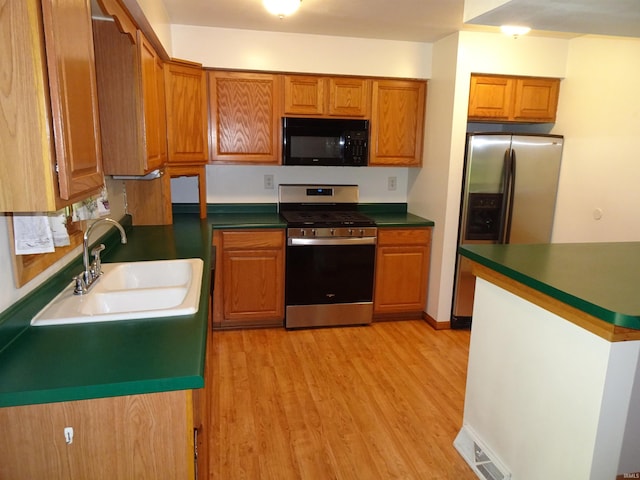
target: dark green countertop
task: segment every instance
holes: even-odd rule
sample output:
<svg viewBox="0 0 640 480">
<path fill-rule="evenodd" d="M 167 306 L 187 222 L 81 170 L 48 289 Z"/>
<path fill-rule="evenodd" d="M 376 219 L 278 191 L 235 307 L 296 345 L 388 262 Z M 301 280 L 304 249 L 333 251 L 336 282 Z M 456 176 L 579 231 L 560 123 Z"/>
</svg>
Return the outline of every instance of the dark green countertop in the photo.
<svg viewBox="0 0 640 480">
<path fill-rule="evenodd" d="M 14 332 L 22 330 L 11 342 L 5 337 L 0 345 L 0 406 L 23 405 L 198 388 L 204 385 L 204 364 L 208 319 L 210 272 L 210 223 L 199 221 L 197 216 L 177 218 L 173 226 L 139 226 L 127 228 L 128 244 L 120 245 L 114 228 L 101 240 L 109 245 L 103 256 L 104 263 L 115 262 L 200 257 L 205 261 L 199 311 L 189 316 L 71 325 L 33 327 L 29 325 L 31 318 L 63 288 L 70 283 L 71 277 L 82 270 L 81 258 L 72 263 L 0 315 L 0 328 Z"/>
<path fill-rule="evenodd" d="M 226 204 L 209 206 L 207 220 L 198 219 L 198 205 L 185 204 L 174 209 L 174 224 L 167 226 L 131 226 L 131 219 L 126 217 L 128 244 L 120 245 L 118 232 L 112 228 L 100 240 L 108 246 L 102 257 L 105 263 L 180 258 L 202 258 L 205 262 L 199 311 L 191 316 L 41 327 L 30 327 L 30 320 L 82 270 L 81 256 L 55 274 L 42 285 L 0 314 L 0 407 L 138 394 L 202 387 L 209 304 L 211 229 L 286 228 L 286 224 L 277 212 L 277 204 Z M 360 209 L 375 220 L 379 227 L 409 227 L 434 226 L 431 221 L 406 212 L 406 204 L 363 204 Z"/>
<path fill-rule="evenodd" d="M 391 228 L 393 227 L 398 228 L 434 227 L 434 222 L 407 212 L 402 213 L 367 213 L 368 216 L 373 219 L 379 228 Z"/>
<path fill-rule="evenodd" d="M 208 220 L 215 229 L 254 228 L 286 228 L 286 223 L 277 212 L 277 204 L 219 204 L 208 206 Z M 407 205 L 403 203 L 382 203 L 380 204 L 358 204 L 358 210 L 373 219 L 378 227 L 433 227 L 435 222 L 407 212 Z M 174 213 L 191 212 L 197 212 L 198 204 L 183 204 L 174 209 Z"/>
<path fill-rule="evenodd" d="M 394 204 L 384 203 L 382 204 L 360 204 L 357 209 L 373 219 L 378 227 L 382 228 L 397 227 L 395 228 L 412 227 L 433 227 L 435 222 L 407 212 L 407 205 L 404 203 L 396 203 Z"/>
<path fill-rule="evenodd" d="M 640 242 L 619 243 L 551 244 L 521 245 L 466 245 L 460 247 L 460 254 L 468 258 L 595 317 L 617 326 L 640 330 Z"/>
</svg>

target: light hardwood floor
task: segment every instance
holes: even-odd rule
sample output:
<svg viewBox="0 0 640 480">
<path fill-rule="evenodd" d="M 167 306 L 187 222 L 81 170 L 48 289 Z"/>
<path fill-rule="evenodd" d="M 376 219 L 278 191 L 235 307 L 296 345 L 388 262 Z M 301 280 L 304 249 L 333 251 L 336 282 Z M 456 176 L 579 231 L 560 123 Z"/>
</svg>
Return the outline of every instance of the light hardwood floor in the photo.
<svg viewBox="0 0 640 480">
<path fill-rule="evenodd" d="M 221 480 L 256 479 L 359 479 L 472 479 L 476 478 L 451 444 L 461 425 L 469 339 L 469 331 L 447 330 L 437 331 L 422 321 L 377 322 L 370 326 L 289 331 L 279 329 L 213 332 L 209 376 L 211 388 L 210 463 L 211 479 Z"/>
</svg>

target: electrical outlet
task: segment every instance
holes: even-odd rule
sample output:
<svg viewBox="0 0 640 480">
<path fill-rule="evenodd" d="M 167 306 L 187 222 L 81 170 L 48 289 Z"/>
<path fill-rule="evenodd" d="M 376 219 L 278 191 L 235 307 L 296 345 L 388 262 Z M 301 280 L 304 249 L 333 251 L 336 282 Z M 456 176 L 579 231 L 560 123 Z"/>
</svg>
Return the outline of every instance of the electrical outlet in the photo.
<svg viewBox="0 0 640 480">
<path fill-rule="evenodd" d="M 391 191 L 395 191 L 397 188 L 397 177 L 395 176 L 389 176 L 388 179 L 388 190 Z"/>
<path fill-rule="evenodd" d="M 271 174 L 265 174 L 264 177 L 264 188 L 267 189 L 274 189 L 274 176 Z"/>
</svg>

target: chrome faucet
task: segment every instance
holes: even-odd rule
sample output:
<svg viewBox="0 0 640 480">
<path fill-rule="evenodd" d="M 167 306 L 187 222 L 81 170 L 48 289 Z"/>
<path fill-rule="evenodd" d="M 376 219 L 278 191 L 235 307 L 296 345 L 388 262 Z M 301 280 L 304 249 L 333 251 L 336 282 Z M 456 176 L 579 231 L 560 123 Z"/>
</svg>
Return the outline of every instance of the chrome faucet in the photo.
<svg viewBox="0 0 640 480">
<path fill-rule="evenodd" d="M 93 262 L 90 263 L 89 256 L 89 236 L 95 226 L 104 223 L 109 223 L 116 227 L 120 232 L 122 245 L 127 243 L 127 237 L 124 228 L 115 220 L 108 218 L 100 218 L 88 227 L 83 236 L 83 261 L 84 271 L 80 274 L 74 277 L 75 282 L 74 295 L 81 295 L 87 293 L 89 290 L 102 274 L 100 254 L 105 248 L 104 244 L 100 244 L 91 250 L 91 254 L 93 257 Z"/>
</svg>

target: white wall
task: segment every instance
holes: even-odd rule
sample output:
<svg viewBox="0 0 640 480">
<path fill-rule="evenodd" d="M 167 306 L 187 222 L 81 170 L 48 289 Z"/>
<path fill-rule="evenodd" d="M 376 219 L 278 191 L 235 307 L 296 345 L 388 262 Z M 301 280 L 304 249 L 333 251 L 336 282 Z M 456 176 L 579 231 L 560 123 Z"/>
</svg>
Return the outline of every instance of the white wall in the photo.
<svg viewBox="0 0 640 480">
<path fill-rule="evenodd" d="M 169 17 L 165 7 L 164 2 L 156 0 L 135 0 L 143 12 L 146 18 L 153 29 L 156 35 L 162 44 L 169 56 L 173 56 L 172 53 L 173 48 L 172 44 L 171 27 Z"/>
<path fill-rule="evenodd" d="M 555 132 L 566 135 L 553 240 L 557 242 L 640 241 L 640 189 L 637 184 L 640 176 L 640 91 L 637 84 L 640 77 L 640 39 L 632 39 L 588 36 L 570 40 L 566 77 L 562 84 Z M 601 220 L 594 219 L 594 211 L 601 209 Z"/>
<path fill-rule="evenodd" d="M 401 77 L 412 78 L 429 78 L 431 65 L 431 44 L 423 43 L 283 33 L 178 25 L 172 25 L 173 56 L 201 63 L 206 67 L 258 70 Z"/>
<path fill-rule="evenodd" d="M 433 232 L 430 277 L 427 301 L 427 312 L 433 319 L 448 320 L 448 311 L 439 316 L 438 311 L 450 301 L 453 276 L 449 263 L 449 258 L 455 258 L 456 246 L 457 218 L 456 206 L 460 193 L 456 178 L 461 177 L 462 162 L 450 162 L 452 151 L 460 140 L 461 133 L 452 128 L 458 111 L 467 108 L 465 99 L 456 95 L 456 91 L 463 87 L 457 86 L 457 53 L 459 46 L 459 34 L 456 33 L 436 43 L 433 50 L 433 74 L 428 85 L 427 112 L 425 128 L 425 156 L 423 168 L 410 171 L 408 202 L 412 212 L 432 220 L 436 223 Z"/>
<path fill-rule="evenodd" d="M 277 203 L 278 185 L 290 183 L 336 183 L 360 185 L 360 202 L 365 203 L 383 202 L 390 203 L 406 203 L 407 168 L 372 168 L 366 169 L 355 167 L 302 167 L 258 166 L 252 167 L 251 166 L 207 166 L 207 202 L 215 204 L 224 203 Z M 172 179 L 172 202 L 177 203 L 198 203 L 197 179 L 190 177 Z M 274 175 L 274 189 L 264 189 L 264 175 Z M 393 191 L 388 190 L 388 176 L 396 176 L 397 188 Z"/>
<path fill-rule="evenodd" d="M 174 25 L 172 29 L 173 56 L 202 63 L 204 67 L 289 72 L 340 74 L 413 78 L 429 78 L 431 71 L 431 44 L 407 42 L 280 33 Z M 207 170 L 207 202 L 212 203 L 240 202 L 244 203 L 277 202 L 277 188 L 272 190 L 264 189 L 263 174 L 273 174 L 276 186 L 281 183 L 352 183 L 360 185 L 361 202 L 407 202 L 408 168 L 366 168 L 215 166 L 208 165 Z M 197 181 L 192 178 L 172 179 L 172 196 L 175 203 L 196 202 Z M 397 176 L 397 188 L 394 192 L 387 189 L 388 176 Z"/>
</svg>

